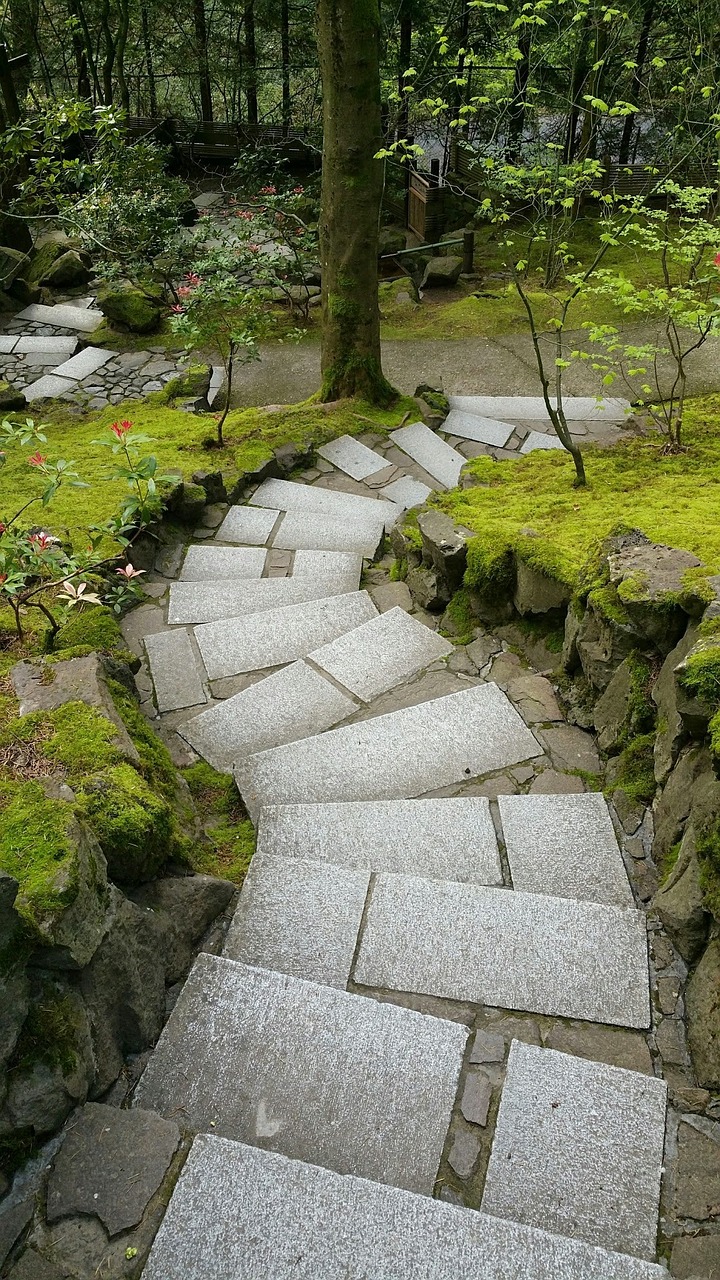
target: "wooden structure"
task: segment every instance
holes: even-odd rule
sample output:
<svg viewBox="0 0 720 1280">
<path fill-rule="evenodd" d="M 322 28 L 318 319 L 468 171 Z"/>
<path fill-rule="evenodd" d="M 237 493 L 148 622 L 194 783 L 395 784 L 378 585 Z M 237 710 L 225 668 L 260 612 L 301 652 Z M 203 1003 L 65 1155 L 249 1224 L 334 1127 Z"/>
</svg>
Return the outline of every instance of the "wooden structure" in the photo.
<svg viewBox="0 0 720 1280">
<path fill-rule="evenodd" d="M 409 174 L 407 197 L 407 226 L 423 241 L 436 241 L 444 230 L 446 198 L 446 189 L 438 185 L 438 177 L 434 174 L 424 174 L 411 170 Z"/>
<path fill-rule="evenodd" d="M 145 138 L 151 138 L 176 149 L 187 161 L 200 163 L 207 160 L 232 163 L 243 150 L 261 145 L 277 147 L 288 160 L 303 164 L 311 162 L 316 153 L 310 142 L 308 131 L 287 129 L 281 126 L 265 125 L 251 125 L 235 122 L 188 121 L 183 119 L 168 118 L 163 120 L 146 117 L 127 117 L 124 128 L 133 142 Z"/>
</svg>

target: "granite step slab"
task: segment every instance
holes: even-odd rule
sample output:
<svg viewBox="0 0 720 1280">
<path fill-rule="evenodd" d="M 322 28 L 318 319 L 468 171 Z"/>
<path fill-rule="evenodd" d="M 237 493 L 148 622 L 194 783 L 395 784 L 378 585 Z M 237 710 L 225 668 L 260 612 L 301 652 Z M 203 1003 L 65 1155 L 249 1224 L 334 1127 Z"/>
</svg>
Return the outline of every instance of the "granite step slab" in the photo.
<svg viewBox="0 0 720 1280">
<path fill-rule="evenodd" d="M 305 859 L 361 871 L 386 872 L 498 886 L 504 883 L 489 800 L 484 797 L 462 797 L 454 798 L 267 806 L 260 811 L 256 855 L 288 859 Z"/>
<path fill-rule="evenodd" d="M 210 680 L 282 665 L 303 657 L 323 644 L 377 616 L 377 611 L 366 591 L 352 593 L 290 605 L 241 618 L 227 619 L 195 627 L 195 636 Z"/>
<path fill-rule="evenodd" d="M 408 510 L 427 501 L 433 491 L 430 487 L 415 479 L 410 475 L 400 477 L 380 490 L 382 496 L 396 503 L 404 510 Z"/>
<path fill-rule="evenodd" d="M 180 581 L 219 581 L 225 579 L 261 579 L 264 570 L 266 555 L 265 549 L 261 547 L 224 547 L 191 545 L 188 549 L 180 574 Z"/>
<path fill-rule="evenodd" d="M 59 365 L 54 371 L 54 375 L 80 380 L 87 378 L 119 354 L 117 352 L 91 346 L 88 346 Z"/>
<path fill-rule="evenodd" d="M 362 570 L 362 556 L 355 552 L 327 549 L 300 549 L 295 552 L 293 559 L 292 578 L 310 578 L 315 581 L 324 581 L 334 586 L 344 584 L 344 591 L 358 590 Z"/>
<path fill-rule="evenodd" d="M 216 770 L 229 773 L 249 756 L 275 746 L 319 734 L 352 715 L 357 709 L 357 703 L 302 661 L 296 661 L 178 726 L 177 732 Z"/>
<path fill-rule="evenodd" d="M 38 352 L 56 355 L 73 356 L 78 344 L 78 339 L 71 336 L 44 336 L 26 335 L 17 337 L 13 350 L 15 354 L 32 354 Z M 8 350 L 4 346 L 1 350 Z"/>
<path fill-rule="evenodd" d="M 400 428 L 390 433 L 390 439 L 405 453 L 421 466 L 427 473 L 435 478 L 449 490 L 458 484 L 461 469 L 465 465 L 466 459 L 432 431 L 421 421 Z"/>
<path fill-rule="evenodd" d="M 308 659 L 323 672 L 366 703 L 411 677 L 435 660 L 446 657 L 453 652 L 453 645 L 397 606 L 374 617 L 351 631 L 347 631 L 309 654 Z"/>
<path fill-rule="evenodd" d="M 480 442 L 489 446 L 504 447 L 515 430 L 515 425 L 496 419 L 477 415 L 460 409 L 452 408 L 441 428 L 443 433 L 469 440 Z"/>
<path fill-rule="evenodd" d="M 646 920 L 643 912 L 606 905 L 487 887 L 393 875 L 377 876 L 354 973 L 356 983 L 374 989 L 417 993 L 510 1009 L 642 1029 L 650 1025 L 649 983 Z"/>
<path fill-rule="evenodd" d="M 47 374 L 24 388 L 24 394 L 27 401 L 31 402 L 38 399 L 58 397 L 73 390 L 77 385 L 77 381 L 57 376 L 53 374 Z"/>
<path fill-rule="evenodd" d="M 60 328 L 66 328 L 75 329 L 82 332 L 92 332 L 102 324 L 104 317 L 100 311 L 67 305 L 59 304 L 49 306 L 41 304 L 31 304 L 16 315 L 15 319 L 35 323 L 51 325 Z"/>
<path fill-rule="evenodd" d="M 511 1047 L 481 1208 L 491 1215 L 573 1237 L 589 1244 L 651 1261 L 655 1260 L 665 1127 L 667 1084 L 661 1079 L 514 1041 Z"/>
<path fill-rule="evenodd" d="M 201 1133 L 194 1141 L 144 1269 L 144 1280 L 255 1280 L 272 1275 L 272 1280 L 446 1280 L 669 1280 L 666 1268 L 512 1222 L 348 1174 L 344 1175 L 269 1151 Z"/>
<path fill-rule="evenodd" d="M 549 422 L 549 417 L 543 397 L 511 396 L 449 396 L 450 407 L 482 416 Z M 567 420 L 584 421 L 607 420 L 622 423 L 630 407 L 629 402 L 621 398 L 604 396 L 599 400 L 595 397 L 563 396 L 563 405 Z M 556 398 L 551 396 L 551 403 L 556 406 Z"/>
<path fill-rule="evenodd" d="M 328 462 L 354 479 L 361 481 L 385 468 L 387 464 L 384 458 L 351 436 L 344 435 L 319 447 L 316 452 Z"/>
<path fill-rule="evenodd" d="M 262 482 L 250 499 L 251 504 L 286 511 L 311 511 L 341 520 L 355 516 L 369 516 L 373 518 L 382 518 L 386 528 L 391 528 L 401 513 L 397 505 L 384 499 L 366 497 L 311 485 L 306 485 L 279 479 L 269 479 Z"/>
<path fill-rule="evenodd" d="M 222 543 L 237 543 L 255 546 L 267 546 L 273 529 L 280 517 L 280 512 L 269 508 L 237 505 L 231 507 L 216 534 L 217 540 Z"/>
<path fill-rule="evenodd" d="M 223 951 L 225 957 L 253 966 L 344 989 L 348 983 L 370 881 L 370 872 L 326 865 L 307 859 L 291 859 L 261 856 L 256 853 L 244 882 L 239 903 L 228 931 Z"/>
<path fill-rule="evenodd" d="M 226 580 L 219 582 L 176 582 L 171 585 L 167 620 L 171 624 L 196 624 L 243 616 L 298 603 L 351 593 L 357 589 L 358 574 L 338 573 L 336 581 L 314 580 L 310 577 L 274 578 L 240 581 Z"/>
<path fill-rule="evenodd" d="M 383 512 L 378 513 L 370 511 L 364 514 L 350 514 L 342 519 L 318 512 L 292 510 L 283 514 L 282 520 L 270 543 L 275 549 L 290 550 L 334 550 L 352 552 L 368 559 L 375 559 L 381 549 L 384 536 Z"/>
<path fill-rule="evenodd" d="M 324 735 L 258 754 L 236 771 L 236 780 L 251 814 L 268 804 L 409 798 L 541 755 L 540 746 L 506 696 L 495 684 L 487 684 L 337 729 Z"/>
<path fill-rule="evenodd" d="M 10 335 L 0 334 L 0 354 L 6 355 L 14 352 L 19 338 L 15 335 Z"/>
<path fill-rule="evenodd" d="M 168 1116 L 182 1115 L 185 1127 L 277 1151 L 289 1157 L 428 1195 L 432 1192 L 451 1115 L 468 1034 L 464 1025 L 203 953 L 195 962 L 134 1095 L 134 1105 Z"/>
<path fill-rule="evenodd" d="M 524 455 L 537 450 L 552 450 L 563 449 L 564 447 L 558 437 L 554 434 L 549 434 L 532 430 L 528 434 L 520 448 L 519 452 Z"/>
<path fill-rule="evenodd" d="M 515 889 L 530 893 L 534 892 L 632 907 L 634 900 L 606 802 L 601 792 L 572 795 L 534 795 L 500 796 L 498 800 L 507 856 Z"/>
<path fill-rule="evenodd" d="M 156 702 L 159 713 L 191 707 L 207 701 L 203 683 L 203 673 L 192 646 L 189 634 L 184 628 L 145 636 L 144 641 L 155 691 Z"/>
</svg>

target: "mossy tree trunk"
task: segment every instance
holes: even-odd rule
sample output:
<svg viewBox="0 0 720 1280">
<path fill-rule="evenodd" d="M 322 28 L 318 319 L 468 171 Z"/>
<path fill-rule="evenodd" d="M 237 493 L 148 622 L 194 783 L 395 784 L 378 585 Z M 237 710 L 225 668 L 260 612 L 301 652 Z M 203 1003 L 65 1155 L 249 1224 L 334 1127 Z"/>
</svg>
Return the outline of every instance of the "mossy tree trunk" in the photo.
<svg viewBox="0 0 720 1280">
<path fill-rule="evenodd" d="M 323 90 L 324 138 L 320 240 L 322 271 L 322 400 L 359 396 L 377 404 L 389 403 L 395 393 L 382 375 L 378 299 L 378 236 L 382 186 L 382 162 L 374 158 L 382 145 L 379 58 L 379 0 L 318 0 L 318 44 Z"/>
</svg>

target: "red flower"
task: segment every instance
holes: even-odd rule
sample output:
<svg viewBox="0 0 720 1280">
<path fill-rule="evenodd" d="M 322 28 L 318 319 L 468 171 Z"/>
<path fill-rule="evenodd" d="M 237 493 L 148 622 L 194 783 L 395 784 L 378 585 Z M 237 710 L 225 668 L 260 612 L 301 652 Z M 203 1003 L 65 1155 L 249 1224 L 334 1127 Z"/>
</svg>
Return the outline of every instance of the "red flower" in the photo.
<svg viewBox="0 0 720 1280">
<path fill-rule="evenodd" d="M 4 573 L 0 573 L 0 586 L 6 582 L 8 578 L 8 575 Z"/>
<path fill-rule="evenodd" d="M 190 286 L 179 286 L 177 289 L 177 295 L 182 298 L 186 297 L 190 295 L 192 291 Z"/>
<path fill-rule="evenodd" d="M 293 188 L 293 193 L 298 195 L 304 193 L 304 187 L 302 186 L 295 186 L 297 187 Z"/>
<path fill-rule="evenodd" d="M 43 455 L 37 450 L 36 453 L 29 457 L 28 462 L 31 466 L 38 467 L 43 467 L 47 461 L 47 457 Z"/>
<path fill-rule="evenodd" d="M 260 245 L 252 243 L 247 246 L 249 251 L 255 254 L 260 252 Z"/>
<path fill-rule="evenodd" d="M 110 425 L 110 431 L 116 436 L 118 440 L 122 440 L 125 435 L 132 429 L 132 423 L 127 420 L 124 420 L 119 423 L 116 422 Z"/>
<path fill-rule="evenodd" d="M 178 304 L 177 305 L 173 305 L 170 309 L 172 313 L 177 314 L 184 314 L 184 307 Z"/>
<path fill-rule="evenodd" d="M 201 278 L 198 274 L 193 272 L 190 272 L 185 275 L 185 279 L 190 286 L 198 286 L 201 282 Z"/>
<path fill-rule="evenodd" d="M 720 270 L 720 252 L 718 252 L 715 256 L 713 260 L 715 266 Z"/>
<path fill-rule="evenodd" d="M 239 210 L 235 216 L 246 221 L 254 221 L 254 213 L 249 210 Z"/>
<path fill-rule="evenodd" d="M 0 522 L 0 535 L 2 535 L 6 530 L 6 526 L 4 523 Z"/>
<path fill-rule="evenodd" d="M 277 190 L 275 186 L 271 185 L 260 188 L 260 194 L 267 195 L 273 195 L 277 194 Z"/>
</svg>

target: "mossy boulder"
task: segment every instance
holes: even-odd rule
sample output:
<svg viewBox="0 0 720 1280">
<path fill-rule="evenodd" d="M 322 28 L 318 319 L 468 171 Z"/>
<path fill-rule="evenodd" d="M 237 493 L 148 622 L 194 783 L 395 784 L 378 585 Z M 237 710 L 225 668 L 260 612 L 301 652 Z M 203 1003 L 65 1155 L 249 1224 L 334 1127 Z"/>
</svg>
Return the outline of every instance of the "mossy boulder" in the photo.
<svg viewBox="0 0 720 1280">
<path fill-rule="evenodd" d="M 412 278 L 407 275 L 398 280 L 382 282 L 379 287 L 379 305 L 382 313 L 398 308 L 405 308 L 413 310 L 421 303 L 417 286 Z"/>
<path fill-rule="evenodd" d="M 690 824 L 686 829 L 675 864 L 666 882 L 654 897 L 652 905 L 683 958 L 691 965 L 702 952 L 707 940 L 710 917 L 705 907 L 701 879 L 701 869 L 697 857 L 695 832 Z"/>
<path fill-rule="evenodd" d="M 36 250 L 28 267 L 23 274 L 29 284 L 41 284 L 54 264 L 66 251 L 66 245 L 53 240 L 49 240 Z"/>
<path fill-rule="evenodd" d="M 6 381 L 0 379 L 0 413 L 7 413 L 15 411 L 21 411 L 26 408 L 27 402 L 23 391 L 12 386 Z"/>
<path fill-rule="evenodd" d="M 193 525 L 197 524 L 207 503 L 206 491 L 201 485 L 190 482 L 182 482 L 173 492 L 167 504 L 168 509 L 177 520 L 184 524 Z"/>
<path fill-rule="evenodd" d="M 95 1074 L 88 1015 L 81 998 L 64 976 L 39 972 L 33 976 L 29 1012 L 8 1065 L 8 1089 L 0 1115 L 0 1133 L 27 1132 L 36 1137 L 51 1133 L 58 1128 L 75 1105 L 85 1101 Z"/>
<path fill-rule="evenodd" d="M 137 884 L 152 878 L 167 860 L 173 848 L 174 832 L 172 807 L 164 798 L 156 793 L 130 764 L 113 767 L 84 779 L 77 793 L 77 809 L 96 835 L 106 859 L 110 878 L 121 884 Z"/>
<path fill-rule="evenodd" d="M 154 332 L 158 329 L 163 309 L 161 301 L 155 297 L 150 297 L 134 286 L 113 284 L 104 286 L 98 294 L 97 305 L 107 319 L 113 324 L 122 326 L 132 332 L 143 334 Z"/>
<path fill-rule="evenodd" d="M 0 212 L 0 244 L 19 250 L 24 253 L 28 253 L 32 249 L 33 243 L 32 236 L 28 226 L 20 217 Z"/>
<path fill-rule="evenodd" d="M 191 400 L 207 401 L 212 373 L 212 368 L 209 364 L 199 363 L 191 366 L 176 377 L 170 379 L 161 392 L 154 393 L 158 400 L 170 404 L 178 400 Z"/>
<path fill-rule="evenodd" d="M 86 257 L 75 250 L 70 249 L 58 257 L 42 278 L 42 283 L 52 288 L 83 286 L 88 283 L 92 274 Z"/>
<path fill-rule="evenodd" d="M 26 268 L 28 260 L 27 254 L 2 244 L 0 248 L 0 287 L 7 290 L 12 284 L 15 279 Z"/>
<path fill-rule="evenodd" d="M 652 672 L 650 664 L 642 655 L 633 653 L 620 665 L 596 705 L 594 713 L 594 725 L 598 733 L 598 744 L 603 751 L 615 753 L 621 750 L 631 739 L 652 729 L 655 719 L 655 710 L 649 694 L 649 688 Z"/>
<path fill-rule="evenodd" d="M 708 947 L 689 981 L 686 992 L 686 1008 L 688 1024 L 688 1042 L 698 1083 L 702 1087 L 716 1090 L 720 1089 L 720 940 L 715 939 Z"/>
</svg>

